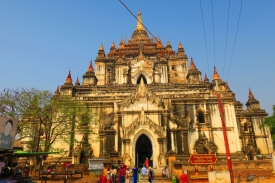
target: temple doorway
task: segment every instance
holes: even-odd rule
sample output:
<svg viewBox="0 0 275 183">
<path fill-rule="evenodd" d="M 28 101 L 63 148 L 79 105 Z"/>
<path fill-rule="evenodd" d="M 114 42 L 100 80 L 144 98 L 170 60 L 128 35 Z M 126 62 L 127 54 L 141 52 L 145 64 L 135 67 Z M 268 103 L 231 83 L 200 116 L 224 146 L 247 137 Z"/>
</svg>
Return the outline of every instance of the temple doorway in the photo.
<svg viewBox="0 0 275 183">
<path fill-rule="evenodd" d="M 152 161 L 150 160 L 152 156 L 152 145 L 150 140 L 145 134 L 141 134 L 136 143 L 136 148 L 135 146 L 136 151 L 135 160 L 135 164 L 139 167 L 137 168 L 142 168 L 145 160 L 147 157 L 150 161 L 149 162 L 149 166 L 152 166 Z"/>
</svg>

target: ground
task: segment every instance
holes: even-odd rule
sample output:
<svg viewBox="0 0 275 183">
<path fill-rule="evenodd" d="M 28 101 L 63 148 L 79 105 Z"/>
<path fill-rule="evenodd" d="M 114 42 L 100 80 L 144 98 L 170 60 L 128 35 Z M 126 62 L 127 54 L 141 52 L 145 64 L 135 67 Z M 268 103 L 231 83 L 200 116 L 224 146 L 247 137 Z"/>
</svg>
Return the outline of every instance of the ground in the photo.
<svg viewBox="0 0 275 183">
<path fill-rule="evenodd" d="M 72 180 L 68 179 L 67 182 L 68 183 L 96 183 L 98 179 L 97 177 L 92 174 L 88 175 L 84 175 L 83 178 L 73 178 Z M 262 179 L 262 177 L 259 177 L 259 183 L 275 183 L 275 177 L 269 177 Z M 61 176 L 60 179 L 54 180 L 47 180 L 47 183 L 64 183 L 64 180 Z M 154 183 L 172 183 L 172 181 L 155 180 Z M 42 181 L 43 180 L 34 180 L 34 182 L 41 183 L 42 183 Z M 144 181 L 144 183 L 147 183 L 147 181 Z M 140 182 L 143 183 L 143 181 Z M 196 183 L 198 183 L 197 181 Z"/>
</svg>

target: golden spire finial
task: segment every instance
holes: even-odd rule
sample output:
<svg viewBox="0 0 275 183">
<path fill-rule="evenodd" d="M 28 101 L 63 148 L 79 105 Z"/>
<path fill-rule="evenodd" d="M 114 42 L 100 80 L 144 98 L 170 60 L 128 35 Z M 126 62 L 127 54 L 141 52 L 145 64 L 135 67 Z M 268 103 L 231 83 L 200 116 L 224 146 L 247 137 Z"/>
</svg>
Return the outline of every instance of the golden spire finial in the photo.
<svg viewBox="0 0 275 183">
<path fill-rule="evenodd" d="M 104 50 L 103 44 L 101 42 L 100 49 L 100 50 Z"/>
<path fill-rule="evenodd" d="M 139 10 L 138 14 L 138 18 L 136 30 L 145 30 L 143 28 L 141 14 Z"/>
<path fill-rule="evenodd" d="M 179 44 L 178 48 L 182 48 L 182 45 L 180 41 Z"/>
</svg>

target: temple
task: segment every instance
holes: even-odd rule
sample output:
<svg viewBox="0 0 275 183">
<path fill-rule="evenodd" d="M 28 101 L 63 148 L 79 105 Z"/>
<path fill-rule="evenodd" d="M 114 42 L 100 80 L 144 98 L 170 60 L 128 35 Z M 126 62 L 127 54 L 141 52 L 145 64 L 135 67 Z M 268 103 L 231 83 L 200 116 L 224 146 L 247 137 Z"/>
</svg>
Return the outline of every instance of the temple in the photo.
<svg viewBox="0 0 275 183">
<path fill-rule="evenodd" d="M 97 115 L 100 122 L 98 126 L 98 141 L 89 142 L 93 150 L 92 158 L 102 158 L 117 154 L 118 160 L 130 166 L 137 165 L 141 167 L 145 159 L 149 158 L 151 166 L 158 169 L 167 164 L 169 153 L 174 153 L 177 160 L 186 161 L 194 151 L 199 154 L 216 153 L 219 162 L 225 160 L 225 149 L 220 115 L 218 105 L 217 92 L 220 92 L 225 113 L 226 128 L 232 160 L 257 160 L 256 155 L 260 154 L 264 155 L 273 153 L 273 147 L 269 127 L 260 128 L 261 121 L 268 115 L 260 106 L 259 102 L 249 88 L 248 99 L 245 110 L 243 104 L 236 99 L 234 92 L 230 90 L 229 85 L 220 78 L 217 67 L 213 71 L 212 81 L 205 75 L 203 79 L 201 72 L 197 68 L 195 59 L 188 57 L 181 43 L 177 45 L 177 50 L 173 50 L 169 40 L 164 47 L 160 38 L 149 37 L 147 32 L 143 27 L 141 14 L 139 11 L 137 24 L 131 38 L 127 41 L 120 40 L 117 47 L 113 41 L 109 51 L 105 50 L 103 44 L 99 46 L 98 54 L 94 62 L 87 62 L 88 69 L 82 78 L 82 84 L 77 77 L 75 84 L 72 80 L 73 68 L 69 73 L 64 84 L 57 89 L 55 95 L 67 95 L 75 97 L 89 105 Z M 74 163 L 80 163 L 80 155 L 74 159 Z"/>
</svg>

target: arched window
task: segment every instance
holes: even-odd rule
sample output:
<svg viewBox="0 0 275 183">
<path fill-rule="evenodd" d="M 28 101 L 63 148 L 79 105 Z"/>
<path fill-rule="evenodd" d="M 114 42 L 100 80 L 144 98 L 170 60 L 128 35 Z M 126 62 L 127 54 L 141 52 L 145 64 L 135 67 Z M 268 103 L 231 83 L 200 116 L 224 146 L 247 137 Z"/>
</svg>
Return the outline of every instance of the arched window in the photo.
<svg viewBox="0 0 275 183">
<path fill-rule="evenodd" d="M 141 78 L 143 79 L 145 85 L 146 83 L 147 85 L 147 81 L 146 78 L 142 75 L 141 74 L 137 81 L 137 84 L 140 84 Z"/>
<path fill-rule="evenodd" d="M 199 123 L 205 123 L 204 112 L 202 111 L 198 111 L 198 119 Z"/>
<path fill-rule="evenodd" d="M 175 65 L 172 65 L 171 68 L 172 71 L 175 71 L 176 69 Z"/>
</svg>

